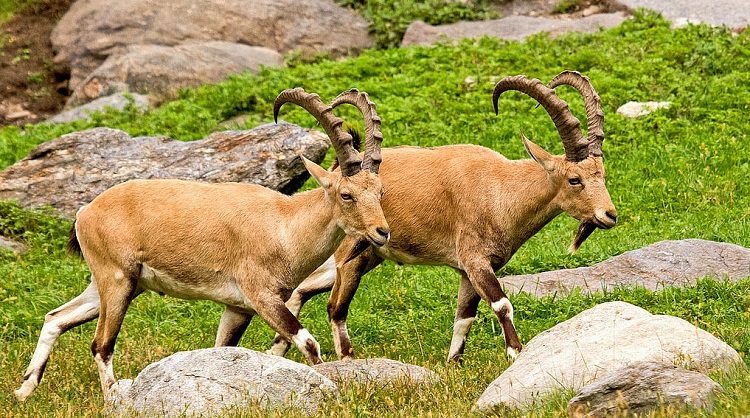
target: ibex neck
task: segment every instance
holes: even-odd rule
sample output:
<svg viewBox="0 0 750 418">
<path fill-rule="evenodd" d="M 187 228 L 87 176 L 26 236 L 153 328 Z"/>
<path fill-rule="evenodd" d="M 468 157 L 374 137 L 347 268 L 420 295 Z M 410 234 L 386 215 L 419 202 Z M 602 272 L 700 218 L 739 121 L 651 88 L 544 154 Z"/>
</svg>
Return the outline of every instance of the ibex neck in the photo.
<svg viewBox="0 0 750 418">
<path fill-rule="evenodd" d="M 287 244 L 292 264 L 289 268 L 297 275 L 303 278 L 310 274 L 332 254 L 344 239 L 344 232 L 338 225 L 334 216 L 333 203 L 326 198 L 325 191 L 321 188 L 313 190 L 293 195 L 289 199 L 288 221 L 286 226 Z"/>
<path fill-rule="evenodd" d="M 558 191 L 557 187 L 551 182 L 546 171 L 533 160 L 529 159 L 514 162 L 517 166 L 513 173 L 511 184 L 515 185 L 514 190 L 516 206 L 511 209 L 511 213 L 515 212 L 513 222 L 509 223 L 511 230 L 507 232 L 511 238 L 513 254 L 522 245 L 553 219 L 563 211 L 555 202 Z"/>
</svg>

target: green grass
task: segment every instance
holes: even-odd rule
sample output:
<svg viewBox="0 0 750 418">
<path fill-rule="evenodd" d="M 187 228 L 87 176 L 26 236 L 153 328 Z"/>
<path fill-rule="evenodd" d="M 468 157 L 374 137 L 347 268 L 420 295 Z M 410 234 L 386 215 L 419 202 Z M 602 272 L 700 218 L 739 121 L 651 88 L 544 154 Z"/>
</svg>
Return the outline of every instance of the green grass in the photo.
<svg viewBox="0 0 750 418">
<path fill-rule="evenodd" d="M 116 127 L 135 135 L 165 135 L 184 140 L 200 139 L 219 128 L 220 121 L 245 112 L 250 115 L 248 127 L 271 121 L 272 102 L 280 90 L 298 85 L 327 99 L 352 86 L 368 92 L 378 105 L 386 146 L 405 144 L 430 146 L 454 143 L 475 143 L 495 149 L 510 158 L 525 158 L 519 130 L 553 153 L 562 153 L 562 146 L 547 113 L 522 94 L 506 93 L 500 98 L 500 115 L 494 116 L 490 99 L 494 77 L 525 74 L 547 81 L 564 69 L 576 69 L 590 76 L 601 97 L 606 116 L 604 149 L 609 188 L 621 221 L 615 229 L 596 232 L 575 256 L 566 253 L 577 223 L 566 215 L 560 216 L 522 247 L 500 274 L 515 274 L 589 265 L 620 253 L 666 239 L 701 238 L 750 246 L 750 147 L 747 136 L 750 131 L 750 67 L 739 65 L 750 60 L 750 32 L 734 36 L 726 30 L 697 25 L 670 31 L 669 23 L 654 15 L 641 14 L 617 28 L 589 35 L 573 34 L 554 39 L 535 35 L 523 44 L 487 39 L 463 42 L 459 45 L 368 51 L 359 57 L 338 62 L 328 61 L 230 78 L 227 82 L 182 92 L 180 99 L 143 114 L 134 109 L 97 115 L 93 122 L 0 129 L 0 170 L 23 157 L 34 146 L 65 133 L 96 126 Z M 342 388 L 340 400 L 325 404 L 319 416 L 467 416 L 479 395 L 507 366 L 500 327 L 484 303 L 469 337 L 466 360 L 462 367 L 445 366 L 458 287 L 457 275 L 451 269 L 384 264 L 365 277 L 350 310 L 349 329 L 359 356 L 384 356 L 426 366 L 438 372 L 445 383 L 431 387 L 382 390 L 352 386 Z M 0 232 L 31 245 L 31 251 L 19 258 L 8 252 L 0 253 L 0 400 L 5 416 L 99 416 L 102 402 L 97 373 L 89 348 L 95 324 L 87 324 L 64 335 L 58 342 L 40 388 L 23 406 L 11 399 L 32 353 L 45 313 L 81 292 L 88 283 L 86 264 L 62 253 L 69 221 L 59 220 L 46 211 L 29 212 L 5 202 L 0 205 Z M 626 300 L 652 312 L 678 316 L 716 335 L 736 349 L 750 366 L 750 278 L 734 284 L 704 279 L 693 287 L 652 292 L 635 288 L 619 288 L 591 296 L 575 293 L 565 297 L 535 299 L 523 294 L 513 297 L 518 330 L 523 341 L 601 301 Z M 211 347 L 222 308 L 210 302 L 187 302 L 146 293 L 133 303 L 119 337 L 114 366 L 117 377 L 134 377 L 143 367 L 176 351 Z M 714 376 L 725 387 L 712 413 L 664 410 L 654 416 L 734 417 L 750 414 L 750 374 L 743 369 L 726 376 Z M 300 319 L 320 341 L 326 360 L 335 357 L 325 311 L 326 296 L 320 295 L 309 302 Z M 670 100 L 673 107 L 639 119 L 625 119 L 615 114 L 616 108 L 630 100 Z M 541 403 L 540 408 L 507 416 L 562 417 L 570 394 L 558 394 Z M 240 344 L 259 351 L 267 348 L 273 332 L 256 318 Z M 282 118 L 312 128 L 315 121 L 301 110 L 283 108 Z M 570 103 L 574 113 L 583 116 L 583 103 L 572 89 L 561 88 L 560 95 Z M 236 416 L 257 416 L 261 410 L 238 412 Z M 349 109 L 341 114 L 356 121 L 355 112 Z M 478 80 L 469 87 L 463 81 L 468 75 Z M 276 412 L 261 415 L 288 416 L 296 413 Z M 299 353 L 293 350 L 289 357 L 301 362 Z"/>
</svg>

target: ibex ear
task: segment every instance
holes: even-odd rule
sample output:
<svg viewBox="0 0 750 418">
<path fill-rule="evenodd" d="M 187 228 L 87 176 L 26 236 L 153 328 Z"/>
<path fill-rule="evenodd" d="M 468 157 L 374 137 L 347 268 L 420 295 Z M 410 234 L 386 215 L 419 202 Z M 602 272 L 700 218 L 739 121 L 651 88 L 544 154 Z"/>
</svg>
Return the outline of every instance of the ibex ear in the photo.
<svg viewBox="0 0 750 418">
<path fill-rule="evenodd" d="M 332 173 L 330 173 L 315 163 L 309 160 L 305 156 L 300 156 L 307 170 L 312 176 L 320 186 L 326 189 L 330 187 L 332 183 Z"/>
<path fill-rule="evenodd" d="M 542 148 L 537 145 L 531 141 L 522 133 L 521 133 L 525 148 L 532 158 L 544 169 L 549 172 L 554 171 L 554 160 L 552 155 Z"/>
</svg>

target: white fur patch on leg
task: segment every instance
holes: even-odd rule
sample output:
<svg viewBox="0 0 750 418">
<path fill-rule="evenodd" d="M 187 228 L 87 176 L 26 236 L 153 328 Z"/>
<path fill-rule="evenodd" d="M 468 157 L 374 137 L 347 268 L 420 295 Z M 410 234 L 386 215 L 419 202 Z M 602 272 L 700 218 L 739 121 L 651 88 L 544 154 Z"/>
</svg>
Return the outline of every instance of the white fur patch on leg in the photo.
<svg viewBox="0 0 750 418">
<path fill-rule="evenodd" d="M 339 358 L 343 358 L 351 356 L 351 353 L 343 353 L 343 350 L 341 342 L 341 336 L 344 335 L 348 340 L 348 330 L 345 322 L 337 322 L 331 321 L 332 335 L 333 337 L 334 347 Z"/>
<path fill-rule="evenodd" d="M 498 301 L 491 303 L 491 307 L 495 313 L 499 313 L 503 307 L 507 307 L 507 315 L 513 323 L 513 308 L 508 298 L 503 298 Z"/>
<path fill-rule="evenodd" d="M 464 346 L 468 332 L 475 318 L 471 317 L 472 318 L 464 318 L 454 322 L 453 336 L 452 337 L 448 358 L 452 358 Z"/>
<path fill-rule="evenodd" d="M 514 360 L 518 357 L 519 353 L 517 350 L 511 347 L 507 347 L 506 352 L 509 359 Z"/>
<path fill-rule="evenodd" d="M 104 361 L 99 354 L 95 354 L 95 361 L 97 364 L 99 374 L 103 392 L 105 398 L 107 397 L 109 388 L 116 382 L 113 371 L 112 360 L 111 356 L 108 361 Z"/>
<path fill-rule="evenodd" d="M 318 343 L 312 335 L 305 328 L 301 328 L 292 338 L 293 343 L 299 348 L 301 352 L 308 356 L 308 357 L 315 356 L 322 361 L 320 357 L 320 347 Z M 307 346 L 310 341 L 312 342 L 316 352 L 310 353 Z"/>
</svg>

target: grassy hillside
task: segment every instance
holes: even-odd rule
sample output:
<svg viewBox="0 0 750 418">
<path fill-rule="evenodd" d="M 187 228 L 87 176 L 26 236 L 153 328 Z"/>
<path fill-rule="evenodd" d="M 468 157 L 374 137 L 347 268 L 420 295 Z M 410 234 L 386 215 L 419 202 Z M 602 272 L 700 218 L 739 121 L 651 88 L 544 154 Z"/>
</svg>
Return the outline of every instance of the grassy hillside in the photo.
<svg viewBox="0 0 750 418">
<path fill-rule="evenodd" d="M 498 117 L 492 112 L 491 93 L 496 78 L 521 73 L 547 81 L 564 69 L 576 69 L 590 76 L 602 99 L 606 116 L 604 149 L 609 188 L 621 221 L 615 229 L 595 232 L 576 256 L 565 253 L 578 223 L 563 214 L 528 242 L 502 271 L 501 275 L 583 266 L 664 239 L 701 238 L 750 246 L 750 146 L 747 141 L 750 130 L 750 66 L 750 32 L 735 37 L 728 31 L 698 25 L 672 31 L 667 22 L 651 14 L 640 15 L 620 27 L 590 35 L 568 35 L 553 40 L 536 35 L 523 44 L 487 39 L 443 46 L 371 51 L 343 62 L 328 61 L 236 77 L 222 83 L 183 92 L 179 100 L 143 114 L 134 109 L 97 115 L 93 122 L 0 129 L 0 170 L 21 158 L 34 146 L 68 132 L 99 126 L 116 127 L 134 135 L 165 135 L 184 140 L 203 138 L 226 119 L 245 113 L 248 127 L 272 121 L 272 102 L 280 90 L 299 85 L 328 99 L 353 86 L 368 92 L 378 105 L 386 146 L 405 144 L 428 146 L 456 143 L 473 143 L 490 147 L 511 158 L 525 158 L 519 130 L 553 153 L 562 153 L 562 144 L 546 112 L 521 93 L 505 93 L 500 99 Z M 343 387 L 341 400 L 327 404 L 320 416 L 466 416 L 485 387 L 507 367 L 499 324 L 484 304 L 470 334 L 464 366 L 445 367 L 458 285 L 457 274 L 446 268 L 403 266 L 386 263 L 364 278 L 351 310 L 349 329 L 360 356 L 384 356 L 427 366 L 439 372 L 446 385 L 421 389 L 375 390 L 359 387 Z M 99 416 L 102 400 L 95 365 L 89 351 L 94 325 L 88 324 L 61 337 L 39 389 L 27 403 L 18 406 L 11 398 L 32 353 L 45 313 L 80 293 L 88 282 L 86 265 L 62 251 L 69 222 L 44 211 L 25 211 L 8 202 L 0 204 L 0 233 L 30 244 L 31 251 L 19 258 L 0 252 L 0 397 L 0 416 Z M 608 300 L 626 300 L 654 312 L 679 316 L 715 334 L 738 350 L 750 365 L 750 279 L 735 284 L 706 280 L 691 288 L 652 293 L 636 288 L 614 289 L 604 294 L 536 299 L 521 294 L 513 299 L 518 330 L 523 341 L 593 305 Z M 175 351 L 211 347 L 222 308 L 209 302 L 188 302 L 146 294 L 133 302 L 118 340 L 114 369 L 119 378 L 134 377 L 144 366 Z M 712 414 L 685 412 L 685 416 L 739 416 L 750 414 L 750 373 L 739 371 L 729 376 L 715 376 L 726 388 Z M 335 357 L 325 312 L 325 295 L 312 300 L 300 319 L 320 341 L 325 358 Z M 673 107 L 631 121 L 615 114 L 616 108 L 630 100 L 669 100 Z M 240 344 L 259 351 L 268 347 L 272 331 L 256 318 Z M 550 399 L 527 416 L 565 416 L 565 394 Z M 315 121 L 301 110 L 283 108 L 284 119 L 312 128 Z M 573 88 L 559 88 L 575 113 L 584 119 L 583 102 Z M 356 121 L 355 113 L 349 109 L 341 114 Z M 660 416 L 675 416 L 675 411 L 663 411 Z M 302 360 L 296 350 L 289 357 Z M 236 415 L 255 416 L 251 410 Z"/>
</svg>

